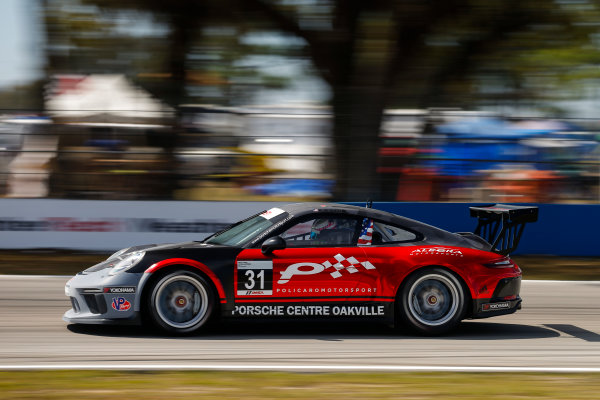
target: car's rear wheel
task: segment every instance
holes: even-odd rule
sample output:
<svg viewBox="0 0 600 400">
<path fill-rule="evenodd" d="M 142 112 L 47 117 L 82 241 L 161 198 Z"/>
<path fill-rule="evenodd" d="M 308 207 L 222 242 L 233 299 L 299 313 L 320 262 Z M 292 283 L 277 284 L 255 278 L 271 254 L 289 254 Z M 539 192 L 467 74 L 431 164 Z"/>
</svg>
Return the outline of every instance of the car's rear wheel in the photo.
<svg viewBox="0 0 600 400">
<path fill-rule="evenodd" d="M 170 333 L 183 334 L 195 332 L 208 322 L 215 307 L 215 298 L 211 285 L 201 276 L 189 271 L 179 270 L 170 273 L 158 279 L 151 287 L 147 301 L 147 307 L 151 321 L 159 328 Z"/>
<path fill-rule="evenodd" d="M 433 335 L 445 333 L 456 327 L 464 317 L 467 305 L 465 291 L 459 279 L 453 273 L 441 268 L 432 268 L 417 272 L 407 278 L 398 296 L 397 303 L 397 316 L 412 330 L 422 334 Z"/>
</svg>

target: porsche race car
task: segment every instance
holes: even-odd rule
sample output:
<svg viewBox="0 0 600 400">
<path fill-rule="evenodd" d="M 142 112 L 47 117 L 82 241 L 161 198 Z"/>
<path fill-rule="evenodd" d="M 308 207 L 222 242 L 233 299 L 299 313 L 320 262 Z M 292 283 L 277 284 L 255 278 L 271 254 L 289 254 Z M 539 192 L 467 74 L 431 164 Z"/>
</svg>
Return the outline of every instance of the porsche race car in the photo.
<svg viewBox="0 0 600 400">
<path fill-rule="evenodd" d="M 62 316 L 66 322 L 88 324 L 149 323 L 168 333 L 187 334 L 201 330 L 210 321 L 217 318 L 282 319 L 345 319 L 376 320 L 406 326 L 420 334 L 442 334 L 454 329 L 463 319 L 489 317 L 516 312 L 521 306 L 520 289 L 521 270 L 507 255 L 517 247 L 526 223 L 537 221 L 538 207 L 499 205 L 470 208 L 471 215 L 479 219 L 475 233 L 452 233 L 414 220 L 371 208 L 339 204 L 300 203 L 270 209 L 236 223 L 202 241 L 171 244 L 136 246 L 120 250 L 104 261 L 79 273 L 66 283 L 65 292 L 73 307 Z"/>
</svg>

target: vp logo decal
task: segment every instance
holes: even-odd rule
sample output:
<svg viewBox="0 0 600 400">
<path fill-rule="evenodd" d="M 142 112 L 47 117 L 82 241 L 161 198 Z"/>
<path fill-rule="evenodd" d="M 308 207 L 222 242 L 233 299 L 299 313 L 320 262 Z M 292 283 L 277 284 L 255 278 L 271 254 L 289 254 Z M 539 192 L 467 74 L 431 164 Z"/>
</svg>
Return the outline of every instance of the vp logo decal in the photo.
<svg viewBox="0 0 600 400">
<path fill-rule="evenodd" d="M 117 298 L 112 298 L 112 300 L 111 305 L 114 310 L 119 311 L 126 311 L 130 309 L 131 305 L 131 303 L 124 298 L 122 297 L 115 297 Z"/>
<path fill-rule="evenodd" d="M 354 257 L 347 258 L 340 254 L 334 256 L 335 261 L 326 261 L 322 263 L 301 262 L 290 265 L 281 273 L 281 277 L 278 281 L 279 284 L 285 284 L 295 275 L 310 275 L 317 274 L 326 270 L 331 270 L 330 275 L 335 279 L 341 277 L 344 270 L 351 274 L 358 272 L 357 266 L 361 266 L 368 270 L 375 269 L 375 266 L 368 261 L 360 262 Z"/>
</svg>

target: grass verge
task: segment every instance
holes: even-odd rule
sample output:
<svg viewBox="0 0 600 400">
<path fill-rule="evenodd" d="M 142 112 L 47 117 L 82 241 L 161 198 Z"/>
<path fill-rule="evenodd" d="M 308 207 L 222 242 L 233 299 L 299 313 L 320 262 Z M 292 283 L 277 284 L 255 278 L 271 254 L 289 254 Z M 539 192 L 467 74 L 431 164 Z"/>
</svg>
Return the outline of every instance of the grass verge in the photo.
<svg viewBox="0 0 600 400">
<path fill-rule="evenodd" d="M 62 250 L 50 250 L 40 249 L 38 250 L 0 250 L 0 274 L 35 275 L 73 275 L 107 258 L 110 254 L 101 253 L 81 252 Z"/>
<path fill-rule="evenodd" d="M 0 250 L 0 274 L 40 275 L 72 275 L 106 259 L 110 254 L 100 253 L 78 252 L 62 250 Z M 600 258 L 575 258 L 548 256 L 517 256 L 512 257 L 522 269 L 525 279 L 568 280 L 600 280 Z"/>
<path fill-rule="evenodd" d="M 204 371 L 186 372 L 134 371 L 42 371 L 0 372 L 0 398 L 5 399 L 33 399 L 37 398 L 65 400 L 123 398 L 130 400 L 141 399 L 196 399 L 200 398 L 219 399 L 330 399 L 334 398 L 355 399 L 421 399 L 426 398 L 463 399 L 546 399 L 550 398 L 566 400 L 597 398 L 600 387 L 600 374 L 472 373 L 305 373 L 271 372 L 218 372 Z"/>
<path fill-rule="evenodd" d="M 600 258 L 589 257 L 588 258 L 543 256 L 516 256 L 512 259 L 522 268 L 524 279 L 559 280 L 600 281 Z"/>
</svg>

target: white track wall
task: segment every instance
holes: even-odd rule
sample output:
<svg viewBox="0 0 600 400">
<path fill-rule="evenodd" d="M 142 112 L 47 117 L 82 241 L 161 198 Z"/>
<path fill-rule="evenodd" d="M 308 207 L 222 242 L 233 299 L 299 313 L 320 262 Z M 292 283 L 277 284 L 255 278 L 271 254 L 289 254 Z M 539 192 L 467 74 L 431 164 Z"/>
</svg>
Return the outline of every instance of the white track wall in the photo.
<svg viewBox="0 0 600 400">
<path fill-rule="evenodd" d="M 28 199 L 0 199 L 0 249 L 56 248 L 109 251 L 140 244 L 173 243 L 201 239 L 227 225 L 262 211 L 283 204 L 278 202 L 214 202 L 174 201 L 111 201 Z M 564 256 L 600 257 L 600 249 L 597 230 L 600 222 L 600 204 L 579 205 L 575 204 L 534 204 L 540 208 L 537 223 L 527 224 L 516 254 L 550 254 Z M 469 215 L 469 206 L 483 204 L 457 203 L 421 203 L 377 202 L 372 207 L 418 220 L 452 232 L 469 232 L 476 228 L 477 221 Z M 365 203 L 352 203 L 361 206 Z"/>
<path fill-rule="evenodd" d="M 227 225 L 282 203 L 251 202 L 111 201 L 28 199 L 0 199 L 0 249 L 56 248 L 87 250 L 113 251 L 129 246 L 154 243 L 170 243 L 194 240 L 200 240 Z"/>
</svg>

